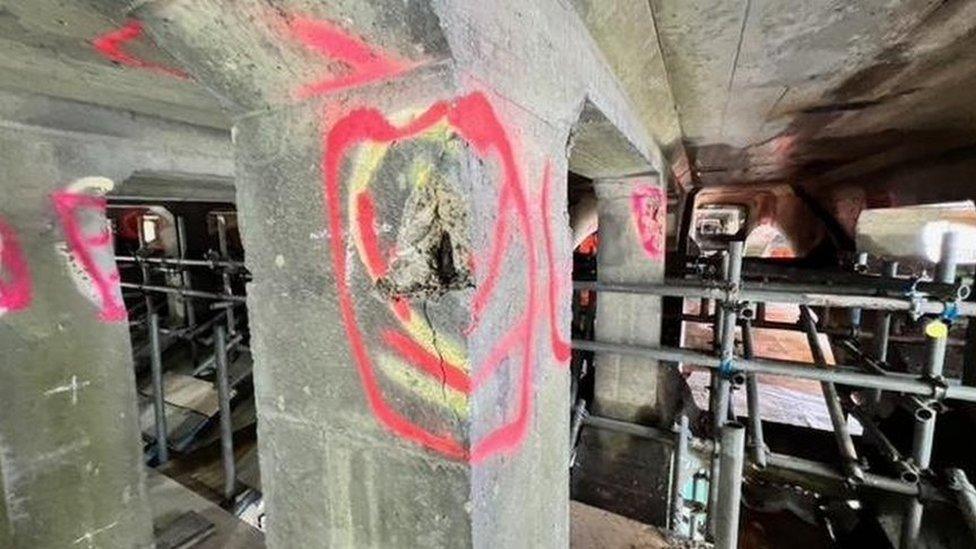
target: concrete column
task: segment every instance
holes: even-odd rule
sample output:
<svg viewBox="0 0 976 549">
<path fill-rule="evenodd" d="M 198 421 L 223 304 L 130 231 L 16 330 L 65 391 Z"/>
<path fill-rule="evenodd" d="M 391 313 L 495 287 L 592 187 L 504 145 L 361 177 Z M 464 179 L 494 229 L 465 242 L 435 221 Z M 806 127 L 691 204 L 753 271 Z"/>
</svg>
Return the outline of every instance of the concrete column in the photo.
<svg viewBox="0 0 976 549">
<path fill-rule="evenodd" d="M 599 211 L 599 234 L 598 277 L 601 282 L 644 283 L 663 281 L 666 207 L 666 194 L 659 180 L 651 176 L 621 179 L 603 179 L 595 182 Z M 574 479 L 574 496 L 585 501 L 646 522 L 665 525 L 667 516 L 670 449 L 662 445 L 620 433 L 594 429 L 586 433 L 580 460 L 586 472 Z M 680 381 L 672 368 L 659 368 L 656 361 L 609 354 L 598 354 L 596 358 L 594 408 L 596 414 L 626 421 L 670 427 L 680 403 Z M 596 338 L 601 341 L 656 346 L 660 340 L 661 301 L 659 297 L 601 293 L 597 299 Z"/>
<path fill-rule="evenodd" d="M 650 283 L 664 281 L 664 235 L 666 212 L 666 192 L 657 178 L 644 177 L 629 179 L 595 181 L 599 210 L 598 278 L 601 282 L 624 283 Z M 673 412 L 668 409 L 670 395 L 666 390 L 671 371 L 658 368 L 655 361 L 602 353 L 597 358 L 595 397 L 594 407 L 599 414 L 614 418 L 642 423 L 669 423 Z M 599 295 L 595 327 L 598 340 L 652 346 L 660 344 L 661 301 L 659 297 L 607 293 Z"/>
<path fill-rule="evenodd" d="M 149 547 L 152 543 L 152 527 L 145 488 L 130 341 L 105 216 L 98 195 L 114 183 L 118 188 L 135 171 L 231 175 L 228 134 L 37 95 L 0 92 L 0 369 L 0 547 Z"/>
<path fill-rule="evenodd" d="M 623 99 L 572 8 L 563 2 L 441 2 L 386 0 L 335 2 L 148 1 L 131 14 L 143 21 L 154 40 L 183 62 L 188 73 L 219 95 L 234 110 L 240 221 L 253 282 L 248 293 L 254 355 L 262 478 L 268 513 L 270 547 L 565 547 L 568 539 L 568 343 L 570 250 L 565 191 L 570 128 L 587 98 L 611 107 L 613 119 L 630 121 Z"/>
<path fill-rule="evenodd" d="M 13 547 L 151 547 L 152 529 L 143 482 L 142 458 L 127 320 L 115 276 L 111 239 L 103 240 L 108 225 L 103 211 L 88 190 L 68 188 L 83 174 L 84 161 L 45 139 L 0 132 L 0 187 L 5 197 L 0 203 L 2 228 L 2 297 L 10 306 L 0 317 L 0 453 L 0 520 L 0 538 L 5 533 Z M 91 180 L 95 186 L 108 180 Z"/>
</svg>

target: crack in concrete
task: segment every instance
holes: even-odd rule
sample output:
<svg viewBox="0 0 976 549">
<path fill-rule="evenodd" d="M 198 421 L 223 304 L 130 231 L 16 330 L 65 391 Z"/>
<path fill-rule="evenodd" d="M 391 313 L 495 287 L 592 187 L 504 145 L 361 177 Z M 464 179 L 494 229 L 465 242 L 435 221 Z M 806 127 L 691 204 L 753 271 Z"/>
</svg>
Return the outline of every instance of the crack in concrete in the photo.
<svg viewBox="0 0 976 549">
<path fill-rule="evenodd" d="M 431 320 L 428 308 L 429 300 L 425 298 L 422 307 L 424 318 L 432 335 L 432 344 L 438 357 L 438 362 L 442 376 L 441 381 L 442 397 L 446 403 L 448 400 L 446 385 L 446 376 L 445 359 L 442 352 L 439 347 L 438 342 L 437 332 Z M 462 421 L 460 417 L 453 408 L 448 407 L 455 419 L 457 425 L 461 425 Z"/>
</svg>

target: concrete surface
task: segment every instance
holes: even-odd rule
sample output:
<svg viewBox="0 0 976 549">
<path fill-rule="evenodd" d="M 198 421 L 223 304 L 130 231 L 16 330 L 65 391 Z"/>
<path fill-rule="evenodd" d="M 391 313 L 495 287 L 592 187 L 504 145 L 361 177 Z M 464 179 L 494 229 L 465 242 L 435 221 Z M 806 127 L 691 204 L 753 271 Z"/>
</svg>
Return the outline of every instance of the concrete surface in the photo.
<svg viewBox="0 0 976 549">
<path fill-rule="evenodd" d="M 141 2 L 136 13 L 163 47 L 233 109 L 237 150 L 238 204 L 253 282 L 248 290 L 259 419 L 261 475 L 266 497 L 269 546 L 376 545 L 441 547 L 564 546 L 568 537 L 567 487 L 568 377 L 556 360 L 551 339 L 568 325 L 568 301 L 549 302 L 565 290 L 570 248 L 564 189 L 570 133 L 576 129 L 598 144 L 601 131 L 612 130 L 628 153 L 599 167 L 607 176 L 661 169 L 661 154 L 631 113 L 631 106 L 572 8 L 556 1 L 491 3 L 445 2 L 334 2 Z M 426 133 L 390 144 L 373 169 L 347 158 L 332 175 L 323 173 L 331 129 L 355 107 L 371 107 L 396 124 L 420 115 L 438 100 L 451 101 L 454 139 L 448 148 Z M 344 69 L 281 30 L 296 21 L 313 30 L 336 24 L 347 46 L 352 35 L 380 55 L 419 65 L 381 82 L 304 97 L 308 83 L 342 76 Z M 445 376 L 434 386 L 391 352 L 382 334 L 390 328 L 432 348 L 442 371 L 448 358 L 466 355 L 476 374 L 507 333 L 526 334 L 497 373 L 469 397 L 448 389 Z M 347 210 L 353 188 L 372 193 L 376 220 L 355 231 L 378 230 L 383 247 L 396 242 L 398 254 L 383 277 L 343 235 L 354 228 L 357 210 Z M 493 261 L 499 274 L 478 328 L 464 333 L 479 299 L 475 286 L 485 286 Z M 483 117 L 471 108 L 471 99 L 489 104 L 502 129 L 498 133 L 483 119 L 462 136 L 464 116 Z M 516 176 L 525 193 L 514 213 L 499 205 L 500 187 Z M 496 220 L 507 214 L 513 230 L 503 238 L 513 250 L 492 260 Z M 412 310 L 400 326 L 383 300 L 391 295 L 408 297 Z M 432 172 L 414 172 L 415 164 L 433 158 Z M 364 337 L 364 360 L 349 343 Z M 547 183 L 556 191 L 545 203 L 538 199 Z M 450 442 L 432 444 L 417 429 Z M 522 314 L 532 323 L 524 333 L 517 326 Z M 416 173 L 431 173 L 435 179 L 421 185 Z M 587 139 L 575 144 L 586 158 Z M 544 238 L 543 217 L 554 227 Z M 108 13 L 118 2 L 100 2 Z M 337 191 L 322 192 L 338 178 Z"/>
<path fill-rule="evenodd" d="M 82 177 L 98 176 L 121 182 L 136 170 L 208 172 L 227 177 L 232 171 L 226 134 L 49 98 L 1 92 L 0 107 L 0 217 L 17 234 L 33 284 L 32 300 L 23 311 L 7 311 L 0 319 L 0 400 L 5 404 L 0 419 L 0 471 L 5 534 L 15 547 L 64 547 L 80 544 L 91 546 L 143 547 L 151 543 L 151 527 L 142 472 L 130 343 L 125 322 L 99 322 L 99 302 L 76 256 L 71 261 L 64 251 L 67 238 L 63 222 L 56 213 L 50 195 Z M 92 208 L 74 217 L 84 235 L 97 235 L 106 220 Z M 98 265 L 112 265 L 111 258 L 93 256 Z M 4 277 L 10 276 L 10 265 L 4 265 Z"/>
<path fill-rule="evenodd" d="M 218 506 L 164 475 L 148 468 L 147 483 L 148 498 L 152 512 L 153 522 L 157 529 L 164 529 L 183 514 L 189 512 L 195 512 L 213 524 L 215 528 L 214 533 L 198 544 L 192 549 L 261 549 L 265 547 L 263 534 L 259 531 Z"/>
</svg>

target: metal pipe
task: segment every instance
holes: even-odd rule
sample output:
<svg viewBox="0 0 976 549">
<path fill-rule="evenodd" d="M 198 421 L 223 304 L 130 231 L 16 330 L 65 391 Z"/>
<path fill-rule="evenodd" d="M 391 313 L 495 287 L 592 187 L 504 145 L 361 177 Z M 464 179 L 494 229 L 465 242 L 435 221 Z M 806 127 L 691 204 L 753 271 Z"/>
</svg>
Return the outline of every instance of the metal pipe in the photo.
<svg viewBox="0 0 976 549">
<path fill-rule="evenodd" d="M 919 469 L 923 471 L 929 468 L 935 435 L 936 419 L 935 416 L 916 422 L 913 437 L 912 458 Z M 954 232 L 948 232 L 943 235 L 940 261 L 936 270 L 936 281 L 944 283 L 950 283 L 955 281 L 959 259 L 960 235 Z M 923 507 L 919 501 L 915 500 L 910 502 L 904 516 L 901 535 L 901 548 L 917 547 L 920 536 L 923 512 Z M 930 338 L 927 347 L 927 360 L 924 373 L 930 380 L 941 379 L 944 369 L 947 347 L 945 338 Z"/>
<path fill-rule="evenodd" d="M 862 319 L 862 309 L 858 307 L 854 307 L 849 310 L 850 320 L 853 332 L 856 334 L 860 331 Z M 865 251 L 858 254 L 857 260 L 854 266 L 856 272 L 862 272 L 867 267 L 868 255 Z"/>
<path fill-rule="evenodd" d="M 729 376 L 734 369 L 735 354 L 734 349 L 736 330 L 738 301 L 734 299 L 735 291 L 727 293 L 726 299 L 721 302 L 716 301 L 716 318 L 722 329 L 718 332 L 720 368 L 712 373 L 714 379 L 712 404 L 713 436 L 718 437 L 728 419 L 728 413 L 731 396 L 731 384 Z M 711 476 L 709 486 L 709 530 L 713 537 L 717 534 L 720 504 L 721 470 L 721 459 L 717 454 L 713 454 L 711 464 Z M 741 274 L 743 251 L 743 241 L 734 241 L 729 243 L 728 252 L 723 256 L 722 268 L 724 279 L 729 288 L 736 289 L 741 281 Z"/>
<path fill-rule="evenodd" d="M 788 303 L 818 307 L 859 307 L 863 309 L 889 311 L 912 311 L 921 314 L 941 314 L 946 311 L 946 304 L 941 301 L 923 298 L 915 302 L 908 297 L 886 297 L 866 295 L 849 295 L 830 293 L 832 287 L 823 287 L 821 292 L 799 292 L 788 290 L 777 290 L 755 289 L 746 282 L 734 297 L 741 301 Z M 689 284 L 688 281 L 678 280 L 656 284 L 632 284 L 585 281 L 574 281 L 573 285 L 574 289 L 602 292 L 714 299 L 725 300 L 730 292 L 726 287 L 698 283 Z M 957 306 L 957 315 L 967 317 L 976 316 L 976 302 L 959 302 Z"/>
<path fill-rule="evenodd" d="M 803 331 L 796 324 L 788 322 L 770 321 L 759 321 L 757 311 L 757 319 L 753 321 L 753 328 L 794 331 Z M 703 318 L 693 315 L 683 314 L 681 315 L 663 315 L 664 320 L 672 320 L 677 319 L 685 322 L 706 323 L 714 323 L 714 315 Z M 915 344 L 923 342 L 928 338 L 920 335 L 893 335 L 889 333 L 888 338 L 889 343 L 898 343 Z M 828 327 L 819 329 L 820 332 L 831 336 L 844 337 L 850 337 L 853 330 L 849 327 Z M 946 340 L 949 346 L 960 347 L 965 346 L 965 340 L 961 338 L 951 338 Z M 860 331 L 858 335 L 860 339 L 876 339 L 876 332 Z M 756 303 L 757 310 L 762 303 Z"/>
<path fill-rule="evenodd" d="M 976 535 L 976 489 L 969 481 L 966 475 L 961 469 L 952 468 L 947 470 L 947 475 L 949 479 L 949 485 L 951 490 L 955 491 L 959 508 L 964 520 L 969 527 L 972 533 Z"/>
<path fill-rule="evenodd" d="M 808 363 L 760 359 L 749 360 L 741 359 L 736 362 L 736 370 L 743 372 L 828 382 L 856 387 L 875 388 L 936 398 L 944 395 L 944 399 L 976 402 L 976 387 L 957 385 L 942 386 L 931 381 L 898 375 L 878 376 L 855 371 L 849 367 L 826 370 L 814 368 Z M 648 358 L 666 362 L 681 363 L 693 367 L 717 369 L 720 361 L 718 357 L 696 351 L 680 348 L 654 347 L 573 339 L 572 344 L 574 349 Z"/>
<path fill-rule="evenodd" d="M 108 208 L 129 208 L 141 206 L 150 207 L 159 206 L 158 202 L 191 202 L 204 203 L 227 204 L 234 204 L 233 198 L 224 200 L 220 199 L 201 197 L 150 196 L 126 195 L 108 195 L 106 198 L 110 201 L 140 201 L 146 204 L 109 204 Z"/>
<path fill-rule="evenodd" d="M 690 435 L 689 430 L 689 421 L 687 415 L 683 414 L 679 417 L 677 430 L 675 436 L 673 457 L 672 461 L 673 465 L 671 485 L 671 498 L 670 530 L 678 535 L 678 526 L 681 521 L 685 502 L 682 491 L 684 484 L 684 464 L 687 459 L 689 451 L 688 439 Z"/>
<path fill-rule="evenodd" d="M 133 256 L 115 256 L 115 261 L 124 263 L 149 264 L 156 264 L 168 266 L 185 267 L 229 268 L 234 269 L 241 269 L 245 268 L 245 264 L 241 262 L 226 260 L 187 259 L 181 258 L 149 257 L 141 258 Z"/>
<path fill-rule="evenodd" d="M 162 357 L 159 330 L 159 315 L 154 312 L 149 315 L 149 334 L 151 351 L 150 358 L 155 426 L 155 431 L 157 451 L 157 460 L 159 464 L 164 464 L 169 460 L 163 384 Z"/>
<path fill-rule="evenodd" d="M 850 488 L 846 477 L 832 465 L 793 456 L 769 452 L 767 456 L 767 469 L 753 469 L 754 474 L 776 474 L 776 470 L 793 472 L 806 476 L 811 476 L 843 484 L 846 489 Z M 907 483 L 897 479 L 867 472 L 861 486 L 900 495 L 917 497 L 927 501 L 947 501 L 940 490 L 923 479 L 916 484 Z M 674 434 L 661 429 L 603 417 L 590 415 L 584 421 L 584 425 L 627 434 L 668 445 L 674 445 Z M 689 436 L 689 450 L 703 459 L 721 446 L 708 439 Z"/>
<path fill-rule="evenodd" d="M 897 471 L 900 479 L 906 483 L 915 484 L 919 481 L 920 475 L 917 469 L 913 464 L 906 460 L 874 420 L 862 407 L 852 407 L 851 413 L 863 427 L 867 439 L 876 447 L 878 451 Z"/>
<path fill-rule="evenodd" d="M 878 321 L 875 333 L 874 343 L 875 357 L 877 361 L 883 364 L 887 362 L 890 333 L 892 317 L 892 313 L 887 311 L 881 311 L 878 317 Z M 885 261 L 883 268 L 882 275 L 887 278 L 894 278 L 897 272 L 898 264 L 896 261 Z M 867 401 L 870 406 L 877 406 L 881 398 L 881 392 L 876 389 L 869 391 L 866 396 Z"/>
<path fill-rule="evenodd" d="M 185 261 L 187 253 L 187 237 L 186 233 L 185 220 L 183 216 L 176 216 L 176 222 L 178 249 L 178 253 L 180 261 Z M 186 314 L 187 327 L 191 328 L 197 324 L 196 311 L 195 305 L 192 299 L 187 299 L 183 298 L 182 301 Z M 198 347 L 196 341 L 191 338 L 189 342 L 191 358 L 192 364 L 196 365 L 198 361 Z M 192 289 L 192 278 L 190 273 L 186 270 L 182 270 L 181 275 L 181 281 L 184 288 Z"/>
<path fill-rule="evenodd" d="M 222 261 L 230 261 L 228 241 L 226 217 L 222 214 L 216 215 L 218 231 L 218 243 Z M 236 332 L 236 323 L 235 314 L 233 309 L 227 309 L 227 329 L 229 334 L 234 335 Z M 224 293 L 228 295 L 233 295 L 233 290 L 231 284 L 230 274 L 227 270 L 223 270 L 221 274 L 223 285 Z"/>
<path fill-rule="evenodd" d="M 189 297 L 205 299 L 214 299 L 241 302 L 246 302 L 246 296 L 217 294 L 215 293 L 164 286 L 155 286 L 135 283 L 121 282 L 120 285 L 123 288 L 136 289 L 145 292 L 167 293 L 180 295 L 185 297 Z"/>
<path fill-rule="evenodd" d="M 719 481 L 720 483 L 716 525 L 715 547 L 719 549 L 735 549 L 738 544 L 738 533 L 744 458 L 744 451 L 746 430 L 740 423 L 730 422 L 722 426 L 721 437 L 720 461 L 721 465 Z"/>
<path fill-rule="evenodd" d="M 864 473 L 857 461 L 857 452 L 848 428 L 845 415 L 841 405 L 839 395 L 834 384 L 826 381 L 821 383 L 821 388 L 833 429 L 834 434 L 843 463 L 844 469 L 851 478 L 861 482 L 864 477 Z M 805 306 L 801 306 L 801 323 L 805 326 L 808 343 L 816 365 L 821 369 L 828 369 L 824 353 L 821 347 L 812 312 Z"/>
<path fill-rule="evenodd" d="M 760 413 L 758 382 L 756 374 L 746 374 L 746 386 L 748 417 L 750 429 L 752 461 L 760 468 L 764 468 L 766 464 L 766 454 L 767 450 L 764 440 L 762 421 Z M 754 358 L 754 351 L 751 326 L 749 321 L 742 323 L 743 349 L 744 358 L 750 360 Z"/>
<path fill-rule="evenodd" d="M 727 420 L 731 385 L 728 374 L 734 370 L 735 355 L 734 350 L 738 315 L 737 310 L 738 302 L 732 299 L 734 292 L 730 292 L 729 297 L 721 304 L 724 310 L 721 337 L 720 354 L 721 366 L 717 383 L 716 407 L 713 411 L 714 426 L 716 435 Z M 728 269 L 726 273 L 726 282 L 734 289 L 738 287 L 741 280 L 741 272 L 743 252 L 743 242 L 739 241 L 729 242 L 728 259 Z"/>
<path fill-rule="evenodd" d="M 216 376 L 215 381 L 218 395 L 220 428 L 221 451 L 224 476 L 224 497 L 227 501 L 233 497 L 236 487 L 236 467 L 234 457 L 230 388 L 228 378 L 226 335 L 227 335 L 223 326 L 217 325 L 214 330 L 216 365 Z"/>
</svg>

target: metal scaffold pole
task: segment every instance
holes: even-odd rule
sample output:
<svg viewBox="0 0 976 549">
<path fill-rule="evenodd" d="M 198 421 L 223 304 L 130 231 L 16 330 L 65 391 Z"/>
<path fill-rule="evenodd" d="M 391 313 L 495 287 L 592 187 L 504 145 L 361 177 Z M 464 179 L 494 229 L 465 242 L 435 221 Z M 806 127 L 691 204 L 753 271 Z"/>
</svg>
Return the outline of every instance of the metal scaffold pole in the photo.
<svg viewBox="0 0 976 549">
<path fill-rule="evenodd" d="M 159 318 L 157 313 L 151 312 L 149 318 L 149 334 L 151 350 L 150 358 L 155 426 L 155 433 L 157 449 L 157 460 L 159 464 L 164 464 L 169 460 L 163 383 L 162 360 L 162 355 L 160 339 Z"/>
<path fill-rule="evenodd" d="M 936 426 L 936 418 L 934 414 L 924 419 L 916 419 L 913 439 L 912 458 L 920 471 L 924 472 L 930 465 Z M 959 260 L 960 240 L 959 233 L 947 232 L 943 238 L 940 262 L 936 271 L 936 281 L 949 284 L 955 280 Z M 904 549 L 917 547 L 920 538 L 923 510 L 921 502 L 914 500 L 909 503 L 903 520 L 900 546 Z M 947 332 L 945 337 L 930 337 L 927 346 L 927 360 L 924 373 L 926 378 L 934 382 L 939 382 L 943 376 L 947 346 Z"/>
</svg>

